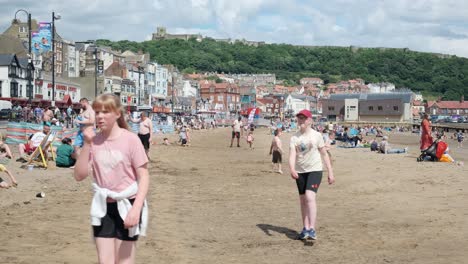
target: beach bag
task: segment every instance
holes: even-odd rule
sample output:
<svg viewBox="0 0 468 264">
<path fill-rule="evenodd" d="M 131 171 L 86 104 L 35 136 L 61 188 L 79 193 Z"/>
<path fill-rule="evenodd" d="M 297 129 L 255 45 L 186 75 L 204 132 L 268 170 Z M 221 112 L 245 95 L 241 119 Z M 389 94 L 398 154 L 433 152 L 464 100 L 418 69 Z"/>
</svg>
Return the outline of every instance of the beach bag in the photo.
<svg viewBox="0 0 468 264">
<path fill-rule="evenodd" d="M 447 149 L 448 145 L 446 142 L 442 141 L 440 141 L 439 143 L 438 141 L 436 152 L 436 158 L 439 159 L 441 158 L 444 153 Z"/>
</svg>

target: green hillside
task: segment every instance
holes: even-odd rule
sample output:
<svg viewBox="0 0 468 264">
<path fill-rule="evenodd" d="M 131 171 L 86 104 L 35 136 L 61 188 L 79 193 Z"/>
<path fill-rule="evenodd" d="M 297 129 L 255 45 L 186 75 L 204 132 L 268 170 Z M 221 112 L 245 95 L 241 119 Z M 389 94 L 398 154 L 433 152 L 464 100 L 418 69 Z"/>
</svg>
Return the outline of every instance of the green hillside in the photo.
<svg viewBox="0 0 468 264">
<path fill-rule="evenodd" d="M 181 70 L 188 72 L 205 71 L 231 73 L 275 73 L 278 79 L 283 79 L 296 84 L 301 77 L 321 77 L 326 83 L 355 78 L 361 78 L 368 82 L 392 82 L 399 88 L 406 87 L 422 93 L 427 96 L 442 96 L 446 100 L 458 100 L 461 95 L 468 95 L 468 59 L 456 57 L 442 58 L 434 54 L 417 52 L 401 49 L 365 49 L 353 50 L 343 47 L 300 47 L 282 44 L 270 44 L 257 47 L 244 45 L 240 43 L 232 44 L 218 42 L 207 38 L 201 42 L 177 40 L 149 41 L 142 42 L 98 40 L 99 45 L 109 46 L 116 50 L 131 50 L 135 52 L 140 51 L 151 53 L 151 59 L 161 64 L 174 64 Z"/>
</svg>

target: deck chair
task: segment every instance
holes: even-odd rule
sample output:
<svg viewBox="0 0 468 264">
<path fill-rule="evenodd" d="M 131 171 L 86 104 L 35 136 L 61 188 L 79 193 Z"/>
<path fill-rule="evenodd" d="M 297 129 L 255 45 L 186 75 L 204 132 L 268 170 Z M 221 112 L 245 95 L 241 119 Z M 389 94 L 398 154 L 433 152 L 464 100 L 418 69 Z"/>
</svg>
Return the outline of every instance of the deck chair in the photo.
<svg viewBox="0 0 468 264">
<path fill-rule="evenodd" d="M 48 165 L 46 158 L 46 155 L 45 155 L 52 144 L 48 143 L 48 139 L 49 137 L 53 137 L 51 143 L 53 142 L 57 133 L 53 131 L 50 131 L 44 138 L 40 144 L 34 151 L 30 156 L 26 165 L 35 164 L 42 166 L 47 169 Z M 52 147 L 51 147 L 51 151 L 53 159 L 55 160 L 55 154 Z M 38 162 L 37 160 L 40 155 L 40 159 Z"/>
</svg>

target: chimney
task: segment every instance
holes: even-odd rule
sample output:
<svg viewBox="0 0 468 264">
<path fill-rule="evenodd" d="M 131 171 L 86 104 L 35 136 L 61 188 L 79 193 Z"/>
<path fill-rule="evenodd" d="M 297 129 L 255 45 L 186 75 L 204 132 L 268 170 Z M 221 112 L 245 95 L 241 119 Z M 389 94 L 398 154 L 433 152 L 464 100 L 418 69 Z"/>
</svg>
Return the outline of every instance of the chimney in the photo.
<svg viewBox="0 0 468 264">
<path fill-rule="evenodd" d="M 460 102 L 463 103 L 464 103 L 464 95 L 461 95 L 461 97 Z"/>
</svg>

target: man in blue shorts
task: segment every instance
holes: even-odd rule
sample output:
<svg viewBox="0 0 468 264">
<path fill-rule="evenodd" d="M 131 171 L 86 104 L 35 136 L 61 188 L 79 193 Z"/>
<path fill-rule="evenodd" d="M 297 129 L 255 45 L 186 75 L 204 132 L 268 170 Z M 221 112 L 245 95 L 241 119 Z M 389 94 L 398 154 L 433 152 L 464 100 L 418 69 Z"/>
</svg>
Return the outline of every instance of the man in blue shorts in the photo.
<svg viewBox="0 0 468 264">
<path fill-rule="evenodd" d="M 316 217 L 317 213 L 316 194 L 321 183 L 323 171 L 322 164 L 322 159 L 328 171 L 328 183 L 332 185 L 335 181 L 331 164 L 322 135 L 311 128 L 313 122 L 311 113 L 307 110 L 302 110 L 296 115 L 298 122 L 298 126 L 300 130 L 293 135 L 290 140 L 290 152 L 289 163 L 291 176 L 296 182 L 300 198 L 301 213 L 302 213 L 303 228 L 299 236 L 301 240 L 311 239 L 313 240 L 317 239 L 316 232 Z"/>
</svg>

